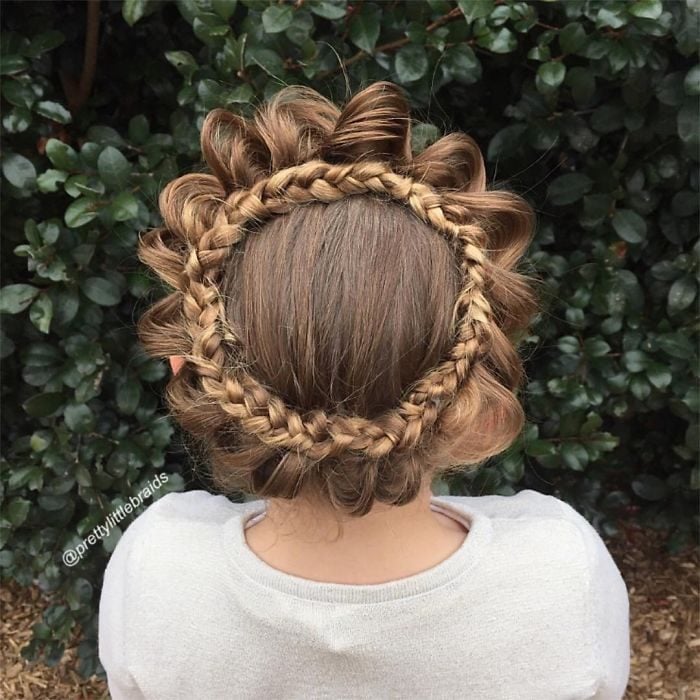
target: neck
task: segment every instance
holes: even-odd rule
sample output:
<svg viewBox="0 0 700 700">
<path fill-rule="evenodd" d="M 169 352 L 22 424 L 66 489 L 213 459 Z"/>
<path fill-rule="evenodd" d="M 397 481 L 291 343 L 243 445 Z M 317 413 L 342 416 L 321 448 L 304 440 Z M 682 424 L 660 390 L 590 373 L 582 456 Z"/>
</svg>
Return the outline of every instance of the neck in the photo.
<svg viewBox="0 0 700 700">
<path fill-rule="evenodd" d="M 292 502 L 281 499 L 266 499 L 266 516 L 246 530 L 246 538 L 251 549 L 266 562 L 283 571 L 307 578 L 340 583 L 374 583 L 406 576 L 437 564 L 457 549 L 464 540 L 465 530 L 453 520 L 431 510 L 429 505 L 433 494 L 428 480 L 411 503 L 399 507 L 376 503 L 367 515 L 359 517 L 339 515 L 327 507 L 299 498 Z"/>
<path fill-rule="evenodd" d="M 421 489 L 417 498 L 410 503 L 403 506 L 393 506 L 381 503 L 375 503 L 369 513 L 359 518 L 337 513 L 327 505 L 314 500 L 298 498 L 293 501 L 282 499 L 267 499 L 266 519 L 284 539 L 300 539 L 312 541 L 316 544 L 322 541 L 333 542 L 361 540 L 370 534 L 374 539 L 384 537 L 395 537 L 390 531 L 425 528 L 426 523 L 432 523 L 435 519 L 430 508 L 431 490 L 430 485 L 427 481 Z"/>
</svg>

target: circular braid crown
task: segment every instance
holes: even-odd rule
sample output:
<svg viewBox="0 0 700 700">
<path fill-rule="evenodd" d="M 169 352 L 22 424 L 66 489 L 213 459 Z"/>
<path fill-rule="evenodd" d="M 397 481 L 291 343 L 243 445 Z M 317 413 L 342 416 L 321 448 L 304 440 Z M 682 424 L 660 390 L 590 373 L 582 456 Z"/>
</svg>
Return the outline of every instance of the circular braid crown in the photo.
<svg viewBox="0 0 700 700">
<path fill-rule="evenodd" d="M 207 114 L 201 132 L 201 148 L 212 173 L 190 173 L 172 180 L 162 191 L 158 202 L 165 225 L 142 234 L 138 254 L 174 291 L 146 312 L 139 323 L 139 333 L 147 351 L 156 356 L 182 355 L 186 364 L 168 386 L 168 402 L 185 429 L 222 443 L 221 434 L 234 425 L 259 447 L 258 456 L 295 456 L 297 465 L 337 458 L 348 452 L 372 462 L 418 447 L 459 395 L 475 394 L 478 380 L 514 390 L 522 379 L 520 363 L 506 335 L 522 328 L 534 309 L 534 301 L 523 277 L 512 269 L 530 241 L 535 216 L 527 203 L 513 192 L 487 191 L 484 162 L 477 144 L 465 134 L 449 134 L 414 157 L 411 152 L 410 108 L 400 88 L 381 81 L 356 94 L 342 110 L 311 89 L 299 86 L 284 88 L 249 120 L 220 108 Z M 222 272 L 232 252 L 250 231 L 273 217 L 309 202 L 329 203 L 356 195 L 380 196 L 400 203 L 447 239 L 458 260 L 463 283 L 454 305 L 454 344 L 445 358 L 407 389 L 398 406 L 371 420 L 360 415 L 331 414 L 319 409 L 303 411 L 287 404 L 246 370 L 240 338 L 227 322 L 221 290 Z M 410 501 L 417 491 L 420 473 L 416 477 L 395 501 Z M 263 485 L 253 479 L 237 481 L 259 491 Z M 356 511 L 366 510 L 370 498 Z M 454 409 L 445 421 L 455 420 Z"/>
</svg>

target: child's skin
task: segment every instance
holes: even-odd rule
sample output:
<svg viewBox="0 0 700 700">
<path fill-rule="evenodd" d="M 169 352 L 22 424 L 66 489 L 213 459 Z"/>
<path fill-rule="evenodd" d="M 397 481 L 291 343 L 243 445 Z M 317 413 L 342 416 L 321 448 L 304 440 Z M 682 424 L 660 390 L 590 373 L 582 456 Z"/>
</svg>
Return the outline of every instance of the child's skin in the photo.
<svg viewBox="0 0 700 700">
<path fill-rule="evenodd" d="M 366 516 L 359 518 L 343 517 L 343 534 L 337 538 L 337 518 L 327 507 L 296 498 L 291 504 L 283 499 L 267 498 L 267 515 L 245 531 L 248 546 L 264 561 L 283 572 L 311 579 L 333 583 L 362 584 L 380 583 L 415 574 L 438 564 L 452 554 L 464 541 L 467 531 L 460 523 L 430 509 L 431 481 L 426 478 L 418 498 L 404 506 L 389 506 L 378 502 Z M 177 373 L 185 363 L 182 357 L 172 355 L 169 359 L 173 373 Z"/>
</svg>

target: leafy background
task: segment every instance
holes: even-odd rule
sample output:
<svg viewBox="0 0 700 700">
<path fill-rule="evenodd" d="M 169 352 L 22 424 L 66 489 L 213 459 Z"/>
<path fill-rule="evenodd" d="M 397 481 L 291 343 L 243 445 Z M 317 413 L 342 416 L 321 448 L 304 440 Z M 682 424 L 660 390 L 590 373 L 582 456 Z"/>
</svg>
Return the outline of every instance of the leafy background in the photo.
<svg viewBox="0 0 700 700">
<path fill-rule="evenodd" d="M 96 655 L 96 611 L 104 565 L 121 532 L 118 527 L 71 568 L 60 557 L 164 469 L 171 477 L 159 493 L 204 485 L 161 404 L 165 364 L 146 357 L 135 342 L 134 320 L 163 290 L 135 259 L 138 232 L 158 223 L 156 204 L 159 188 L 178 174 L 201 166 L 197 131 L 206 112 L 219 105 L 244 113 L 287 83 L 309 84 L 335 100 L 376 79 L 389 79 L 405 86 L 415 109 L 414 146 L 418 151 L 448 129 L 462 129 L 474 136 L 485 152 L 492 185 L 512 187 L 534 204 L 540 225 L 525 270 L 543 278 L 543 311 L 523 347 L 529 377 L 522 395 L 529 423 L 513 447 L 479 471 L 435 486 L 458 494 L 511 493 L 526 487 L 557 495 L 575 505 L 605 535 L 631 519 L 668 533 L 668 549 L 675 551 L 696 543 L 698 488 L 698 184 L 699 4 L 697 0 L 518 2 L 507 0 L 392 2 L 301 0 L 293 3 L 247 0 L 126 1 L 122 3 L 6 2 L 2 20 L 2 242 L 0 302 L 3 412 L 0 529 L 1 575 L 55 594 L 25 653 L 55 665 L 75 628 L 82 629 L 81 668 L 85 674 L 101 671 Z"/>
</svg>

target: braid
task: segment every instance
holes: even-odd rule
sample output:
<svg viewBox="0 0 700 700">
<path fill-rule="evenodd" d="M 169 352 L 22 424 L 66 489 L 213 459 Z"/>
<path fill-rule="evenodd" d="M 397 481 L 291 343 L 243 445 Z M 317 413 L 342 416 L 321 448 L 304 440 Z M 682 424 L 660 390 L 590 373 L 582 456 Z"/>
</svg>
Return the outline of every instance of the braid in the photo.
<svg viewBox="0 0 700 700">
<path fill-rule="evenodd" d="M 183 307 L 193 348 L 188 358 L 198 374 L 204 391 L 215 399 L 222 410 L 239 421 L 243 428 L 269 446 L 304 451 L 314 460 L 337 456 L 347 450 L 362 452 L 373 458 L 384 457 L 394 449 L 401 450 L 413 447 L 438 417 L 439 407 L 457 391 L 468 375 L 470 367 L 489 350 L 490 305 L 484 295 L 484 254 L 476 242 L 483 239 L 483 230 L 475 224 L 461 224 L 450 220 L 441 206 L 441 197 L 431 187 L 392 172 L 385 164 L 377 162 L 337 165 L 316 161 L 281 170 L 247 190 L 235 192 L 225 200 L 215 218 L 215 225 L 190 244 L 182 279 Z M 228 257 L 230 248 L 244 239 L 246 226 L 250 221 L 261 222 L 294 206 L 311 201 L 332 202 L 347 196 L 369 194 L 388 196 L 407 204 L 417 216 L 443 234 L 459 243 L 462 253 L 460 267 L 466 283 L 456 302 L 456 314 L 460 319 L 456 341 L 449 358 L 417 382 L 401 405 L 372 421 L 359 416 L 328 415 L 321 410 L 303 416 L 273 395 L 251 376 L 243 372 L 226 372 L 223 347 L 223 307 L 217 288 L 223 263 Z M 235 338 L 229 335 L 229 343 L 235 343 Z"/>
</svg>

